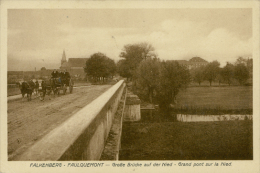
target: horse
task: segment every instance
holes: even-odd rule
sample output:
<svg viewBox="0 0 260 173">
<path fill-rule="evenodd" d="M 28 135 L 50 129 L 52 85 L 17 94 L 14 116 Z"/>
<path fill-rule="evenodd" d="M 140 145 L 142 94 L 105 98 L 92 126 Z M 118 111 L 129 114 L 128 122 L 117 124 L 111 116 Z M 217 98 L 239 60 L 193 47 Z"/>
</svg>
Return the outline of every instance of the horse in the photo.
<svg viewBox="0 0 260 173">
<path fill-rule="evenodd" d="M 38 91 L 40 96 L 40 100 L 43 101 L 44 99 L 46 94 L 47 86 L 45 82 L 46 81 L 43 81 L 39 83 Z"/>
<path fill-rule="evenodd" d="M 54 95 L 54 98 L 56 94 L 59 94 L 59 90 L 62 85 L 62 83 L 60 79 L 58 78 L 50 78 L 49 80 L 43 81 L 41 82 L 43 83 L 39 83 L 39 87 L 40 99 L 43 100 L 44 100 L 45 94 L 50 95 L 52 91 Z"/>
<path fill-rule="evenodd" d="M 51 78 L 51 83 L 53 88 L 54 94 L 55 96 L 56 94 L 59 95 L 59 93 L 60 89 L 64 87 L 64 84 L 61 78 L 60 77 L 58 78 Z"/>
<path fill-rule="evenodd" d="M 35 95 L 38 95 L 39 86 L 39 82 L 37 80 L 35 83 L 34 92 L 35 90 Z"/>
<path fill-rule="evenodd" d="M 24 99 L 24 95 L 27 94 L 27 98 L 29 102 L 31 99 L 32 94 L 33 90 L 33 87 L 31 86 L 26 82 L 22 82 L 21 86 L 20 84 L 19 87 L 20 88 L 22 95 L 22 101 Z"/>
<path fill-rule="evenodd" d="M 28 83 L 32 90 L 32 93 L 35 93 L 36 96 L 35 90 L 36 84 L 31 80 L 29 81 L 28 82 Z"/>
</svg>

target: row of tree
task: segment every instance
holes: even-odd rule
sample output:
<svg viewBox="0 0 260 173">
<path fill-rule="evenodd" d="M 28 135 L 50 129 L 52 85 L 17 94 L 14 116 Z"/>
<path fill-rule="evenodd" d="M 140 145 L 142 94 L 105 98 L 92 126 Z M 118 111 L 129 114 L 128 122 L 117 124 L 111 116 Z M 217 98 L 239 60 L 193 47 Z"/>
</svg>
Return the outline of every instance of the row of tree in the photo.
<svg viewBox="0 0 260 173">
<path fill-rule="evenodd" d="M 217 61 L 210 62 L 208 65 L 199 67 L 197 68 L 191 69 L 190 72 L 192 75 L 193 80 L 199 84 L 200 85 L 204 80 L 209 81 L 211 87 L 212 82 L 214 81 L 218 81 L 220 85 L 220 83 L 226 83 L 230 85 L 235 81 L 239 82 L 240 86 L 246 83 L 249 78 L 252 78 L 253 70 L 253 63 L 252 59 L 245 59 L 241 57 L 240 56 L 234 64 L 227 62 L 227 64 L 222 68 L 220 68 L 220 63 Z"/>
<path fill-rule="evenodd" d="M 150 101 L 159 103 L 160 107 L 169 106 L 175 98 L 181 88 L 185 88 L 189 84 L 190 80 L 190 75 L 189 70 L 175 62 L 171 61 L 161 61 L 155 53 L 152 45 L 145 43 L 138 44 L 133 44 L 125 45 L 123 50 L 120 54 L 121 60 L 118 62 L 117 67 L 114 61 L 102 53 L 96 53 L 91 56 L 86 63 L 85 72 L 95 81 L 101 80 L 115 75 L 116 71 L 122 76 L 132 81 L 134 91 L 136 91 L 139 96 Z"/>
<path fill-rule="evenodd" d="M 176 62 L 172 61 L 161 61 L 157 58 L 149 58 L 142 61 L 139 66 L 137 70 L 136 76 L 137 82 L 137 92 L 139 96 L 150 101 L 152 103 L 158 103 L 162 107 L 167 107 L 176 100 L 176 97 L 180 90 L 185 88 L 189 85 L 191 77 L 189 71 L 186 67 L 180 65 Z"/>
<path fill-rule="evenodd" d="M 132 88 L 142 99 L 146 99 L 153 103 L 158 103 L 162 107 L 168 107 L 175 100 L 176 96 L 181 89 L 187 87 L 190 82 L 191 77 L 189 71 L 186 67 L 180 65 L 176 62 L 172 61 L 161 61 L 155 53 L 152 45 L 145 43 L 126 45 L 120 55 L 123 59 L 118 62 L 118 73 L 122 76 L 132 81 Z"/>
<path fill-rule="evenodd" d="M 205 66 L 198 67 L 190 70 L 186 67 L 181 65 L 175 61 L 162 61 L 158 58 L 152 45 L 145 43 L 140 43 L 138 44 L 129 44 L 124 46 L 123 50 L 120 54 L 121 59 L 116 65 L 114 61 L 102 53 L 96 53 L 92 55 L 86 63 L 85 72 L 96 81 L 115 76 L 116 71 L 121 76 L 126 78 L 132 81 L 132 88 L 141 98 L 149 100 L 150 102 L 157 103 L 162 107 L 169 106 L 175 99 L 180 90 L 188 86 L 192 79 L 200 84 L 207 79 L 211 85 L 213 81 L 225 82 L 230 85 L 235 78 L 240 84 L 244 84 L 248 78 L 252 77 L 252 59 L 248 59 L 238 58 L 235 64 L 227 63 L 225 67 L 220 68 L 220 63 L 216 61 L 211 62 Z"/>
</svg>

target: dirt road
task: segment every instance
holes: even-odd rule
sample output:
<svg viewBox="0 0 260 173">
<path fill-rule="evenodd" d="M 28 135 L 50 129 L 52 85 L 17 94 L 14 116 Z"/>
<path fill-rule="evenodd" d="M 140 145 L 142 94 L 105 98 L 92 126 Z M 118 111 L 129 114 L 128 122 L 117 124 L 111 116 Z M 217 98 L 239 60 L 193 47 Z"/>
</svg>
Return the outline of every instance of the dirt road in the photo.
<svg viewBox="0 0 260 173">
<path fill-rule="evenodd" d="M 53 98 L 53 96 L 46 96 L 45 101 L 40 101 L 39 98 L 33 98 L 33 100 L 29 102 L 26 99 L 23 101 L 20 99 L 8 102 L 8 160 L 15 160 L 16 156 L 20 155 L 23 152 L 29 147 L 34 144 L 34 142 L 42 138 L 46 134 L 70 117 L 72 115 L 88 104 L 113 85 L 95 85 L 87 87 L 74 89 L 72 94 L 62 95 L 58 97 Z"/>
</svg>

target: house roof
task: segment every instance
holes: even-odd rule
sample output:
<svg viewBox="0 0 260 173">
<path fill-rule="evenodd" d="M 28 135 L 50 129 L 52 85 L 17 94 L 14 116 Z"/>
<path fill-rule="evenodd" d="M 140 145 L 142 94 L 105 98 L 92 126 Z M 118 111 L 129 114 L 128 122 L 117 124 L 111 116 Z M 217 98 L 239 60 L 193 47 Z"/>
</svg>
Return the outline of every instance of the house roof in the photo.
<svg viewBox="0 0 260 173">
<path fill-rule="evenodd" d="M 70 67 L 84 67 L 86 64 L 86 62 L 88 58 L 69 58 L 68 63 Z"/>
<path fill-rule="evenodd" d="M 199 57 L 194 57 L 190 59 L 189 62 L 207 62 L 207 61 Z"/>
</svg>

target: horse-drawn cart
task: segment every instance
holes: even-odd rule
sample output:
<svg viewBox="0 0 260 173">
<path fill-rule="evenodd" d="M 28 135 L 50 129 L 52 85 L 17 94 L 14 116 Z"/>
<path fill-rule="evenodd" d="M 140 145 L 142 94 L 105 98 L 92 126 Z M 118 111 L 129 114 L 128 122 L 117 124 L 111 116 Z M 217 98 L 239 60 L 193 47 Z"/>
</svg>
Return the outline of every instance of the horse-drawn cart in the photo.
<svg viewBox="0 0 260 173">
<path fill-rule="evenodd" d="M 44 81 L 40 84 L 40 88 L 42 88 L 39 90 L 40 96 L 40 100 L 44 100 L 44 98 L 46 94 L 49 95 L 53 92 L 54 96 L 56 95 L 60 95 L 61 91 L 63 91 L 64 96 L 69 88 L 69 92 L 72 93 L 73 89 L 74 82 L 73 81 L 71 78 L 67 81 L 65 80 L 62 81 L 60 78 L 51 78 L 51 79 Z"/>
<path fill-rule="evenodd" d="M 70 77 L 69 86 L 69 92 L 72 93 L 74 84 L 74 82 Z"/>
<path fill-rule="evenodd" d="M 57 85 L 57 92 L 55 92 L 59 95 L 62 89 L 64 96 L 69 88 L 69 92 L 72 93 L 73 89 L 73 87 L 74 83 L 72 79 L 71 78 L 67 81 L 65 80 L 61 83 Z"/>
</svg>

